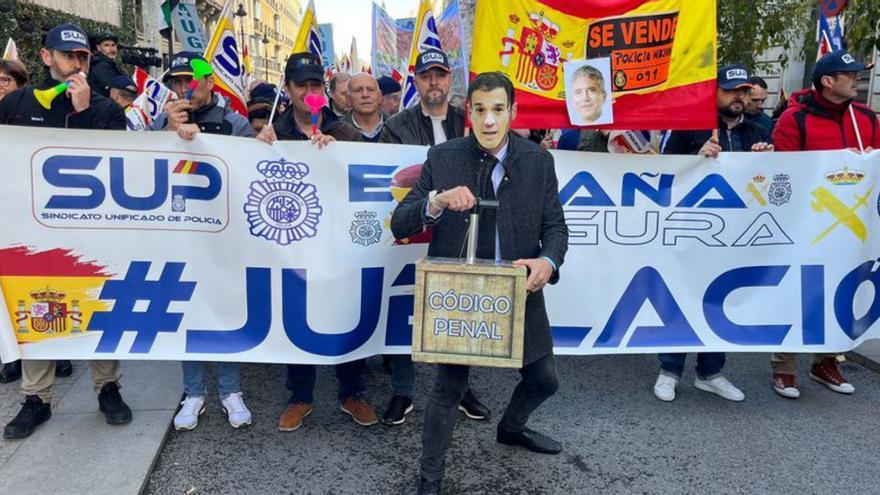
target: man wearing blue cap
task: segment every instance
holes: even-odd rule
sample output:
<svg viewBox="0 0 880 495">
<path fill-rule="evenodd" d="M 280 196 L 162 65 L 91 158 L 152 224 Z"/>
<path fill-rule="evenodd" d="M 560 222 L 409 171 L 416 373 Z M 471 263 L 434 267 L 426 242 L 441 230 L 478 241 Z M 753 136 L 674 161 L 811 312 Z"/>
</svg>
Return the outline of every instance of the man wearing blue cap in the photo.
<svg viewBox="0 0 880 495">
<path fill-rule="evenodd" d="M 697 154 L 715 159 L 721 152 L 760 152 L 773 151 L 769 130 L 745 118 L 744 109 L 752 87 L 747 69 L 743 65 L 735 64 L 718 69 L 716 101 L 718 116 L 717 137 L 714 130 L 688 131 L 675 131 L 670 133 L 662 147 L 662 154 Z M 697 389 L 715 394 L 727 400 L 744 401 L 744 394 L 722 374 L 726 359 L 725 353 L 698 353 L 694 385 Z M 683 374 L 687 353 L 665 353 L 659 355 L 660 371 L 653 389 L 656 399 L 669 402 L 675 399 L 677 386 Z"/>
<path fill-rule="evenodd" d="M 108 99 L 93 92 L 87 80 L 91 57 L 86 33 L 76 25 L 62 24 L 50 30 L 46 36 L 45 45 L 40 51 L 40 57 L 47 70 L 45 79 L 35 85 L 21 88 L 9 94 L 0 101 L 0 124 L 44 127 L 91 129 L 126 129 L 126 122 L 123 110 Z M 49 109 L 44 108 L 35 98 L 34 91 L 48 89 L 56 86 L 62 82 L 68 82 L 68 87 L 64 94 L 54 99 Z"/>
<path fill-rule="evenodd" d="M 400 108 L 401 93 L 402 89 L 400 84 L 392 78 L 388 76 L 382 76 L 377 80 L 382 96 L 381 104 L 380 107 L 381 111 L 390 116 L 394 116 L 399 112 Z"/>
<path fill-rule="evenodd" d="M 92 92 L 85 74 L 89 69 L 90 53 L 86 33 L 74 25 L 62 24 L 49 31 L 40 55 L 47 72 L 45 80 L 35 86 L 27 86 L 11 92 L 0 101 L 0 124 L 6 124 L 37 127 L 126 130 L 125 117 L 121 108 L 110 100 Z M 51 418 L 52 387 L 56 373 L 56 360 L 23 360 L 21 390 L 24 399 L 20 412 L 4 427 L 3 438 L 8 439 L 22 439 L 30 436 L 39 425 Z M 109 424 L 120 425 L 132 422 L 132 412 L 119 394 L 119 362 L 115 360 L 91 361 L 91 371 L 100 409 Z M 67 90 L 52 101 L 49 109 L 44 108 L 35 98 L 33 91 L 55 87 L 63 81 L 68 83 Z"/>
<path fill-rule="evenodd" d="M 855 151 L 869 151 L 880 147 L 880 126 L 877 119 L 877 113 L 868 107 L 854 101 L 858 91 L 858 77 L 860 72 L 873 68 L 873 64 L 864 64 L 856 61 L 854 57 L 843 49 L 826 54 L 817 62 L 812 75 L 813 88 L 793 93 L 788 107 L 779 120 L 772 136 L 780 151 L 851 149 Z"/>
<path fill-rule="evenodd" d="M 880 127 L 876 113 L 868 107 L 853 101 L 857 94 L 859 72 L 873 68 L 872 64 L 858 63 L 853 56 L 844 50 L 837 50 L 824 55 L 816 64 L 812 76 L 814 88 L 793 93 L 788 107 L 779 120 L 773 132 L 773 137 L 779 151 L 793 151 L 849 149 L 855 152 L 868 152 L 880 147 Z M 811 379 L 838 393 L 853 394 L 856 388 L 841 374 L 835 354 L 814 354 L 809 375 Z M 795 374 L 798 353 L 774 353 L 771 358 L 773 390 L 782 397 L 796 399 L 801 395 L 796 383 Z"/>
</svg>

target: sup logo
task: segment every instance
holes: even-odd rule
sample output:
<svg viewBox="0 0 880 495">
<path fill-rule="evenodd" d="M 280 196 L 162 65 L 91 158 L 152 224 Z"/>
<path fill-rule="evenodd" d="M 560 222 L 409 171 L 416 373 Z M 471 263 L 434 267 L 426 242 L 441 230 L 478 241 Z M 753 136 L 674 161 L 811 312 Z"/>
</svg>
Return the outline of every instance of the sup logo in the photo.
<svg viewBox="0 0 880 495">
<path fill-rule="evenodd" d="M 33 212 L 38 221 L 47 227 L 150 230 L 174 230 L 219 232 L 225 228 L 228 218 L 228 167 L 219 157 L 204 155 L 194 156 L 180 152 L 128 151 L 86 149 L 46 148 L 35 154 L 31 161 Z"/>
<path fill-rule="evenodd" d="M 278 161 L 263 160 L 257 164 L 257 169 L 266 179 L 252 183 L 244 208 L 250 227 L 251 235 L 275 242 L 280 245 L 285 245 L 315 236 L 322 211 L 315 186 L 303 181 L 311 169 L 304 163 L 293 163 L 282 159 Z"/>
</svg>

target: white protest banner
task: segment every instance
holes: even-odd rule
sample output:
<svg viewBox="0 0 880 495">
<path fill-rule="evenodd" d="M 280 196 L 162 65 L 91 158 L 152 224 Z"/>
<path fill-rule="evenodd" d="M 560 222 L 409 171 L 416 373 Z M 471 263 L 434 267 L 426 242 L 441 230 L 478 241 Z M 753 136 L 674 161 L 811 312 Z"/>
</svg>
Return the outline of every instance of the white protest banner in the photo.
<svg viewBox="0 0 880 495">
<path fill-rule="evenodd" d="M 387 223 L 396 204 L 418 179 L 425 147 L 337 142 L 320 151 L 307 142 L 280 142 L 272 147 L 251 139 L 200 135 L 190 143 L 169 132 L 132 133 L 0 127 L 6 145 L 6 164 L 0 188 L 0 283 L 10 319 L 0 321 L 4 338 L 14 331 L 24 358 L 209 360 L 330 364 L 382 353 L 409 353 L 415 261 L 426 254 L 426 235 L 400 243 L 393 240 Z M 554 152 L 561 199 L 570 233 L 570 245 L 559 284 L 544 290 L 558 354 L 590 354 L 716 351 L 745 352 L 840 352 L 876 337 L 880 306 L 876 260 L 880 241 L 877 176 L 880 152 L 864 155 L 843 152 L 724 154 L 717 161 L 693 156 L 647 156 Z M 3 361 L 17 357 L 0 344 Z"/>
</svg>

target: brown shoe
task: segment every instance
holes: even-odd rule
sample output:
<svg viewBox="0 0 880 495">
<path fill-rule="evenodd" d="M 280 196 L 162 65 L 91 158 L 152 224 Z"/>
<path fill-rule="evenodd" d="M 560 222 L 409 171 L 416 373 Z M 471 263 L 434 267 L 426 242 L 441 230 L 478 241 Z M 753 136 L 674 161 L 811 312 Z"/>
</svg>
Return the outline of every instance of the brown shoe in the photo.
<svg viewBox="0 0 880 495">
<path fill-rule="evenodd" d="M 303 419 L 312 412 L 312 406 L 304 403 L 296 403 L 288 406 L 280 416 L 278 424 L 278 429 L 285 432 L 294 431 L 300 428 L 303 424 Z"/>
<path fill-rule="evenodd" d="M 833 391 L 844 394 L 850 394 L 854 393 L 854 386 L 847 382 L 840 372 L 836 357 L 828 357 L 813 365 L 810 371 L 810 378 L 818 382 L 823 384 Z"/>
<path fill-rule="evenodd" d="M 786 398 L 795 399 L 799 397 L 800 393 L 797 387 L 794 375 L 783 373 L 774 373 L 772 376 L 772 385 L 775 392 L 781 396 Z"/>
<path fill-rule="evenodd" d="M 371 426 L 378 423 L 378 418 L 371 406 L 362 399 L 356 396 L 352 396 L 345 400 L 341 407 L 341 410 L 349 414 L 358 425 L 365 426 Z"/>
</svg>

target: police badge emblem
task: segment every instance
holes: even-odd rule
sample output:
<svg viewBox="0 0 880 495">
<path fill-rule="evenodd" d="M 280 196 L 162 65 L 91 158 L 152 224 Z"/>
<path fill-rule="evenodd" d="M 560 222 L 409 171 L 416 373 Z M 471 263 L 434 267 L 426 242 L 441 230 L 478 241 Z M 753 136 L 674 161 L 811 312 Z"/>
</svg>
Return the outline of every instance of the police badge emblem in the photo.
<svg viewBox="0 0 880 495">
<path fill-rule="evenodd" d="M 172 199 L 172 212 L 186 212 L 186 205 L 185 198 L 179 194 L 175 194 Z"/>
<path fill-rule="evenodd" d="M 355 217 L 351 224 L 350 231 L 351 238 L 353 243 L 366 247 L 379 242 L 383 231 L 380 223 L 377 219 L 377 213 L 369 211 L 360 211 L 354 213 Z"/>
<path fill-rule="evenodd" d="M 294 163 L 281 159 L 277 161 L 265 160 L 257 163 L 257 169 L 267 180 L 253 181 L 244 208 L 250 228 L 251 235 L 275 242 L 280 245 L 285 245 L 315 236 L 322 211 L 317 194 L 317 189 L 314 185 L 301 181 L 309 172 L 309 167 L 304 163 Z"/>
<path fill-rule="evenodd" d="M 791 197 L 792 191 L 791 187 L 790 176 L 786 174 L 778 174 L 773 176 L 773 180 L 768 191 L 768 196 L 769 202 L 776 206 L 780 206 L 789 202 Z"/>
</svg>

